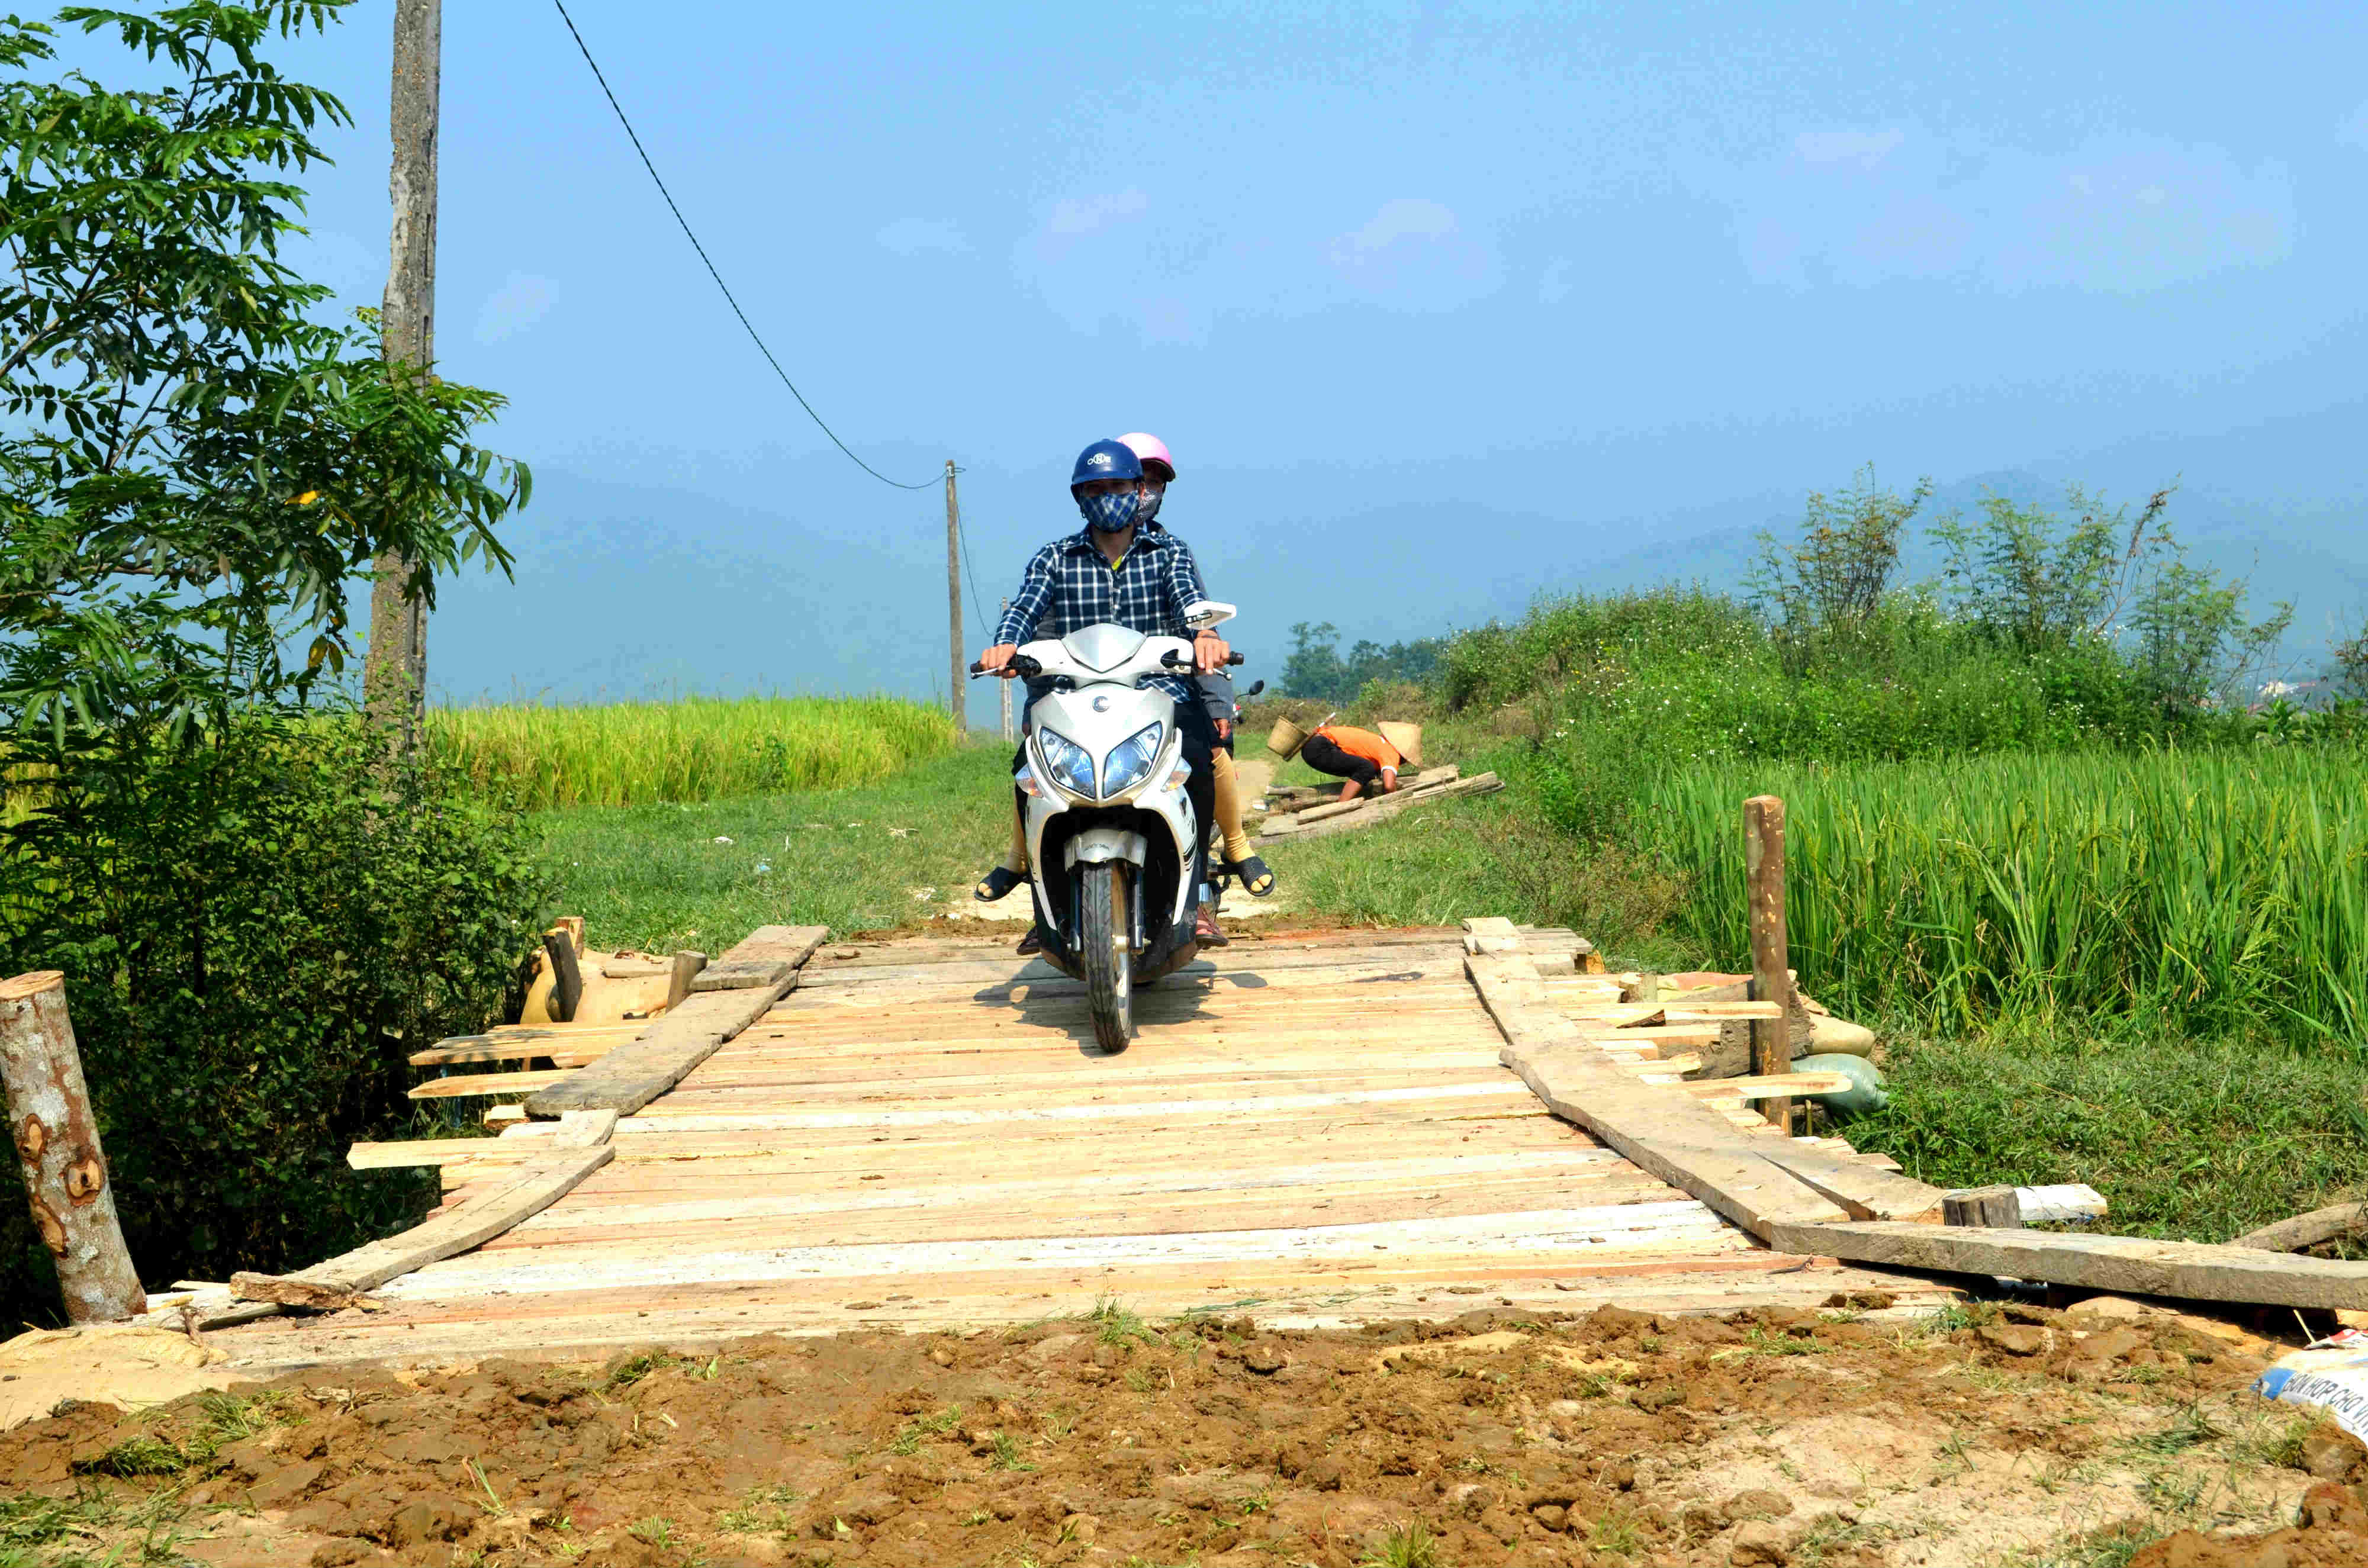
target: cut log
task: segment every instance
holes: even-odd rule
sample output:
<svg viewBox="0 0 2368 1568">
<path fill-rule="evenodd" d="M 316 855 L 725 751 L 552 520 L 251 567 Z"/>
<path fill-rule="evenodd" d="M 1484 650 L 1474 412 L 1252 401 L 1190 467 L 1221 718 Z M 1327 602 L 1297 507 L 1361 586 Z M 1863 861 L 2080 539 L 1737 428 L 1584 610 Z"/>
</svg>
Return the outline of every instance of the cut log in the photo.
<svg viewBox="0 0 2368 1568">
<path fill-rule="evenodd" d="M 787 979 L 763 987 L 693 994 L 677 1008 L 669 1010 L 638 1038 L 609 1052 L 598 1062 L 537 1091 L 527 1103 L 530 1115 L 553 1118 L 570 1110 L 609 1109 L 629 1115 L 674 1086 L 700 1062 L 758 1018 L 797 983 L 794 971 Z"/>
<path fill-rule="evenodd" d="M 2368 1207 L 2356 1199 L 2290 1218 L 2237 1237 L 2229 1245 L 2276 1252 L 2293 1252 L 2340 1237 L 2368 1234 Z"/>
<path fill-rule="evenodd" d="M 1493 792 L 1503 788 L 1502 781 L 1492 771 L 1434 788 L 1401 790 L 1397 793 L 1371 799 L 1364 810 L 1342 814 L 1333 820 L 1304 824 L 1303 812 L 1291 828 L 1282 828 L 1283 818 L 1269 818 L 1259 838 L 1288 836 L 1297 840 L 1368 828 L 1426 801 Z"/>
<path fill-rule="evenodd" d="M 1362 810 L 1367 803 L 1365 798 L 1360 797 L 1304 808 L 1296 813 L 1298 824 L 1303 827 Z"/>
<path fill-rule="evenodd" d="M 483 1190 L 412 1229 L 289 1276 L 234 1273 L 230 1283 L 235 1297 L 327 1312 L 348 1306 L 363 1292 L 428 1264 L 475 1248 L 552 1204 L 614 1156 L 614 1149 L 604 1142 L 598 1146 L 555 1150 L 485 1184 Z"/>
<path fill-rule="evenodd" d="M 107 1166 L 67 1007 L 63 972 L 40 970 L 0 982 L 0 1085 L 37 1235 L 52 1260 L 71 1324 L 120 1322 L 146 1311 L 145 1296 L 122 1236 Z"/>
<path fill-rule="evenodd" d="M 2368 1263 L 2295 1256 L 2249 1248 L 2101 1235 L 2078 1235 L 2021 1229 L 1866 1221 L 1820 1224 L 1778 1222 L 1768 1233 L 1769 1244 L 1786 1253 L 1906 1268 L 2031 1279 L 2115 1293 L 2340 1310 L 2368 1307 Z"/>
</svg>

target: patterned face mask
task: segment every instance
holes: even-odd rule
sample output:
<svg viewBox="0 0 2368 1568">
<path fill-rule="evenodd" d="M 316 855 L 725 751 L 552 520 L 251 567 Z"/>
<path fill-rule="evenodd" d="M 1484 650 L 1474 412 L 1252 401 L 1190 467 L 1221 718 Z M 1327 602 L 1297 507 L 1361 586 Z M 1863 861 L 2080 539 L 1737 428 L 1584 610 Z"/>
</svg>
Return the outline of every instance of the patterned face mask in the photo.
<svg viewBox="0 0 2368 1568">
<path fill-rule="evenodd" d="M 1099 532 L 1113 533 L 1124 531 L 1137 521 L 1141 497 L 1138 491 L 1130 489 L 1099 494 L 1077 494 L 1076 499 L 1083 516 L 1092 528 Z"/>
<path fill-rule="evenodd" d="M 1149 524 L 1157 517 L 1164 496 L 1165 485 L 1155 483 L 1146 483 L 1144 494 L 1136 517 L 1138 524 Z"/>
</svg>

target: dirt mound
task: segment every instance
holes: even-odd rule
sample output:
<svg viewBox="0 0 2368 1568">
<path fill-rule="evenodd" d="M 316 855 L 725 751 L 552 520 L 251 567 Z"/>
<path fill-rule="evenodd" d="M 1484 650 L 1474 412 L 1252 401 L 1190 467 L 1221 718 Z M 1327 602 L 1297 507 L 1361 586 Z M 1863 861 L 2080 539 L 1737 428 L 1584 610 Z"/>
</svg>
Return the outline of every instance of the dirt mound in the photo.
<svg viewBox="0 0 2368 1568">
<path fill-rule="evenodd" d="M 1121 1563 L 1133 1557 L 1237 1563 L 1919 1563 L 2004 1555 L 2059 1540 L 2069 1517 L 2136 1516 L 2176 1494 L 2214 1517 L 2261 1529 L 2289 1517 L 2307 1478 L 2263 1462 L 2271 1440 L 2245 1425 L 2266 1408 L 2241 1392 L 2259 1361 L 2174 1323 L 2081 1330 L 2051 1312 L 1953 1313 L 1916 1324 L 1872 1322 L 1840 1303 L 1825 1314 L 1762 1310 L 1715 1321 L 1605 1310 L 1565 1322 L 1503 1312 L 1322 1334 L 1260 1332 L 1247 1318 L 1149 1326 L 1121 1309 L 1006 1333 L 751 1339 L 696 1358 L 654 1350 L 598 1366 L 495 1360 L 418 1371 L 357 1371 L 200 1396 L 141 1416 L 85 1405 L 0 1437 L 0 1487 L 20 1541 L 36 1507 L 84 1510 L 48 1539 L 63 1549 L 165 1529 L 180 1554 L 214 1563 L 584 1563 L 589 1568 L 668 1568 L 688 1563 Z M 2242 1507 L 2182 1478 L 2244 1475 Z"/>
</svg>

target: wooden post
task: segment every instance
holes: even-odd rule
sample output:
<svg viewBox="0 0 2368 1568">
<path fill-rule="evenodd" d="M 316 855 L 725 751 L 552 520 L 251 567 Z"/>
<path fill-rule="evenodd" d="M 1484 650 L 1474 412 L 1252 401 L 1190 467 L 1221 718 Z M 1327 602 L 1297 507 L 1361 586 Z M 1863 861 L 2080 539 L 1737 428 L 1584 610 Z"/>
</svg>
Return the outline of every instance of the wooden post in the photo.
<svg viewBox="0 0 2368 1568">
<path fill-rule="evenodd" d="M 391 102 L 393 210 L 390 265 L 381 318 L 382 358 L 430 373 L 434 361 L 434 296 L 440 89 L 440 0 L 395 0 Z M 425 599 L 407 593 L 418 563 L 391 551 L 376 559 L 363 686 L 367 712 L 405 751 L 415 745 L 424 709 L 426 654 Z"/>
<path fill-rule="evenodd" d="M 1997 1228 L 2023 1228 L 2019 1193 L 2013 1186 L 1998 1185 L 1950 1192 L 1942 1197 L 1942 1219 L 1944 1224 L 1983 1226 Z"/>
<path fill-rule="evenodd" d="M 666 1008 L 670 1012 L 691 994 L 693 977 L 709 963 L 708 955 L 700 950 L 677 950 L 672 959 Z"/>
<path fill-rule="evenodd" d="M 1756 796 L 1744 802 L 1748 903 L 1752 973 L 1748 995 L 1755 1001 L 1777 1001 L 1784 1014 L 1775 1018 L 1750 1020 L 1754 1074 L 1782 1074 L 1790 1069 L 1792 989 L 1789 970 L 1785 909 L 1784 805 L 1777 796 Z M 1765 1117 L 1790 1133 L 1793 1100 L 1788 1096 L 1760 1102 Z"/>
<path fill-rule="evenodd" d="M 968 661 L 964 657 L 959 562 L 959 530 L 955 462 L 950 459 L 945 462 L 945 483 L 951 655 L 950 710 L 958 734 L 966 733 L 965 702 Z"/>
<path fill-rule="evenodd" d="M 0 982 L 0 1083 L 37 1232 L 54 1262 L 70 1323 L 120 1322 L 146 1311 L 146 1300 L 122 1236 L 59 971 L 42 970 Z"/>
<path fill-rule="evenodd" d="M 556 1022 L 572 1022 L 579 1006 L 583 987 L 577 951 L 564 928 L 556 927 L 543 935 L 542 945 L 555 981 L 549 1005 Z"/>
</svg>

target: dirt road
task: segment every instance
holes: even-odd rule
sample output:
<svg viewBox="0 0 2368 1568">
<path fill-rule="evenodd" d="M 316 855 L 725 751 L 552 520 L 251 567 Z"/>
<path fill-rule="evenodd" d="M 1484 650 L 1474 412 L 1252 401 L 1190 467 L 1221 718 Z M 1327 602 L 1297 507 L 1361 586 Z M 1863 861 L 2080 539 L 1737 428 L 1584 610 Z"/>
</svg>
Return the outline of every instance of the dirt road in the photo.
<svg viewBox="0 0 2368 1568">
<path fill-rule="evenodd" d="M 2362 1456 L 2245 1391 L 2271 1346 L 2232 1329 L 2165 1315 L 1977 1308 L 1910 1318 L 1865 1298 L 1816 1312 L 1769 1308 L 1725 1318 L 1650 1316 L 1611 1307 L 1561 1321 L 1493 1309 L 1453 1321 L 1293 1335 L 1211 1317 L 1151 1326 L 1114 1305 L 1093 1316 L 981 1333 L 746 1339 L 699 1358 L 650 1351 L 600 1364 L 491 1360 L 393 1371 L 349 1369 L 188 1401 L 142 1417 L 85 1406 L 0 1437 L 0 1562 L 131 1546 L 120 1561 L 233 1563 L 585 1564 L 588 1568 L 732 1563 L 1053 1564 L 1944 1563 L 2129 1562 L 2129 1536 L 2287 1526 L 2311 1482 Z M 2335 1551 L 2361 1512 L 2350 1494 L 2321 1485 L 2304 1545 Z"/>
</svg>

